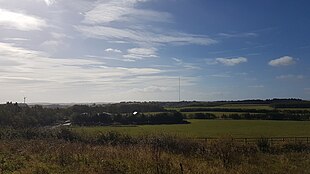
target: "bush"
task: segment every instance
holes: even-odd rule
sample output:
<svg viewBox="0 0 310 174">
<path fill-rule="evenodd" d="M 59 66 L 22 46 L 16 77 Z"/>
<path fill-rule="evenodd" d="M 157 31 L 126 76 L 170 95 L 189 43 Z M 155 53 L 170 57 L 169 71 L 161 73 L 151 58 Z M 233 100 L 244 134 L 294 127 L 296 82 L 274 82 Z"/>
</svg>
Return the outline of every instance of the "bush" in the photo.
<svg viewBox="0 0 310 174">
<path fill-rule="evenodd" d="M 288 143 L 283 145 L 283 150 L 287 152 L 310 152 L 310 145 L 308 144 L 306 144 L 301 142 L 298 142 L 294 143 Z"/>
<path fill-rule="evenodd" d="M 226 168 L 231 168 L 233 165 L 240 164 L 241 159 L 243 154 L 242 148 L 234 141 L 232 137 L 224 137 L 220 139 L 219 139 L 212 144 L 211 143 L 210 151 L 209 155 L 212 155 L 219 159 L 222 163 L 222 165 Z"/>
<path fill-rule="evenodd" d="M 259 150 L 262 152 L 267 153 L 265 152 L 270 152 L 271 148 L 271 143 L 269 139 L 267 138 L 262 137 L 262 138 L 258 140 L 256 144 Z"/>
<path fill-rule="evenodd" d="M 128 135 L 124 134 L 114 131 L 110 131 L 108 132 L 102 133 L 97 136 L 95 142 L 100 143 L 98 144 L 113 145 L 123 145 L 136 144 L 136 140 L 132 137 Z"/>
<path fill-rule="evenodd" d="M 195 113 L 194 118 L 197 119 L 215 119 L 216 117 L 214 114 L 210 113 Z"/>
<path fill-rule="evenodd" d="M 56 137 L 59 139 L 63 139 L 67 141 L 72 141 L 81 139 L 74 133 L 67 128 L 61 128 L 58 130 L 57 131 Z"/>
</svg>

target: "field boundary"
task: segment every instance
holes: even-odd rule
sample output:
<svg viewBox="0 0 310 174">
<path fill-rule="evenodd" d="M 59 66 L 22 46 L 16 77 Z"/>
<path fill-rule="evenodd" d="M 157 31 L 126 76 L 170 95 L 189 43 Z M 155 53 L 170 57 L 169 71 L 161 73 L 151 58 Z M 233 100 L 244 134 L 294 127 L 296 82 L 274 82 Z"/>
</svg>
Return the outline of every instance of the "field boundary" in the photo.
<svg viewBox="0 0 310 174">
<path fill-rule="evenodd" d="M 241 143 L 246 143 L 244 144 L 251 143 L 257 143 L 257 142 L 262 140 L 266 140 L 272 144 L 277 143 L 285 142 L 292 143 L 296 143 L 300 142 L 301 143 L 305 143 L 309 144 L 310 142 L 310 137 L 254 137 L 250 138 L 246 137 L 242 138 L 238 137 L 239 138 L 230 138 L 234 141 Z M 222 139 L 223 138 L 210 137 L 206 137 L 208 138 L 198 138 L 197 140 L 205 141 L 206 142 L 210 142 Z"/>
</svg>

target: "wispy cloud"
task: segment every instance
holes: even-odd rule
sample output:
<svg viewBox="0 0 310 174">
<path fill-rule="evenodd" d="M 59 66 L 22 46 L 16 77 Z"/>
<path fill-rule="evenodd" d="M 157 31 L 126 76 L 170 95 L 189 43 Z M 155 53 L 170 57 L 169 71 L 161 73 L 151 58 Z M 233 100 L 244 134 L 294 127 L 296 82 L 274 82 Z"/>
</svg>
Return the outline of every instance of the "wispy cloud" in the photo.
<svg viewBox="0 0 310 174">
<path fill-rule="evenodd" d="M 135 88 L 130 91 L 140 93 L 142 92 L 143 93 L 158 93 L 162 92 L 173 91 L 177 89 L 172 87 L 155 86 L 146 86 L 148 87 L 140 88 Z"/>
<path fill-rule="evenodd" d="M 132 59 L 134 60 L 137 59 L 151 58 L 155 58 L 158 57 L 157 54 L 157 49 L 155 48 L 132 48 L 127 50 L 127 54 L 122 56 L 125 58 Z"/>
<path fill-rule="evenodd" d="M 231 75 L 224 73 L 226 74 L 215 74 L 209 75 L 210 77 L 223 78 L 230 78 L 231 76 Z"/>
<path fill-rule="evenodd" d="M 38 17 L 29 15 L 23 13 L 10 11 L 5 9 L 1 9 L 0 7 L 0 26 L 4 28 L 11 29 L 13 29 L 25 31 L 37 30 L 41 30 L 42 28 L 47 26 L 46 21 Z"/>
<path fill-rule="evenodd" d="M 46 40 L 48 41 L 44 41 L 41 45 L 47 48 L 48 49 L 54 48 L 60 46 L 62 43 L 62 41 L 56 40 Z"/>
<path fill-rule="evenodd" d="M 3 38 L 3 41 L 16 42 L 28 41 L 30 39 L 23 38 L 19 38 L 13 37 L 15 38 Z"/>
<path fill-rule="evenodd" d="M 114 22 L 127 22 L 152 21 L 165 22 L 169 21 L 173 17 L 168 13 L 155 11 L 151 10 L 141 9 L 136 8 L 137 4 L 142 2 L 146 2 L 148 0 L 111 0 L 109 1 L 102 1 L 94 8 L 86 13 L 84 22 L 87 23 L 94 24 L 98 24 Z"/>
<path fill-rule="evenodd" d="M 179 64 L 183 63 L 183 61 L 181 59 L 177 58 L 172 58 L 172 60 L 173 60 Z"/>
<path fill-rule="evenodd" d="M 47 3 L 45 4 L 49 6 L 55 3 L 57 1 L 55 0 L 44 0 L 45 3 Z"/>
<path fill-rule="evenodd" d="M 101 26 L 76 26 L 76 29 L 81 32 L 88 37 L 104 39 L 110 41 L 114 40 L 145 45 L 167 44 L 184 45 L 192 44 L 203 45 L 208 45 L 213 44 L 218 42 L 206 36 L 189 34 L 183 33 L 174 32 L 168 33 L 159 33 L 136 29 L 135 30 L 131 29 L 109 27 Z"/>
<path fill-rule="evenodd" d="M 238 57 L 236 58 L 217 58 L 215 59 L 217 63 L 219 63 L 223 64 L 227 66 L 234 66 L 242 63 L 246 63 L 247 62 L 247 58 L 243 57 Z"/>
<path fill-rule="evenodd" d="M 15 78 L 16 83 L 23 84 L 17 80 L 19 79 L 48 82 L 41 85 L 52 86 L 59 88 L 64 87 L 68 87 L 82 81 L 87 82 L 95 87 L 99 85 L 108 84 L 110 86 L 115 83 L 124 85 L 130 79 L 134 79 L 138 76 L 143 76 L 156 75 L 162 73 L 163 71 L 157 68 L 139 67 L 134 67 L 130 68 L 124 67 L 113 67 L 105 65 L 105 63 L 97 60 L 89 59 L 80 59 L 72 58 L 68 59 L 52 58 L 42 52 L 35 51 L 16 46 L 12 44 L 0 43 L 0 60 L 6 60 L 6 63 L 1 61 L 1 72 L 0 80 L 3 82 L 9 79 L 11 83 Z M 31 86 L 35 90 L 36 86 Z M 6 59 L 2 58 L 6 56 Z"/>
<path fill-rule="evenodd" d="M 0 42 L 0 82 L 7 84 L 6 86 L 11 88 L 11 91 L 16 90 L 31 91 L 33 96 L 38 95 L 48 97 L 47 95 L 53 92 L 57 94 L 66 91 L 64 95 L 68 95 L 72 100 L 72 95 L 88 89 L 89 91 L 85 97 L 89 100 L 92 95 L 98 100 L 104 100 L 97 94 L 106 94 L 104 99 L 113 101 L 123 99 L 133 100 L 139 90 L 146 94 L 151 93 L 161 93 L 160 95 L 167 95 L 167 91 L 177 88 L 178 77 L 165 75 L 165 70 L 158 68 L 143 67 L 139 66 L 135 67 L 109 66 L 100 59 L 90 58 L 54 58 L 43 52 L 31 50 L 12 44 Z M 196 77 L 182 77 L 182 86 L 189 86 L 196 83 Z M 57 99 L 63 100 L 63 94 Z M 0 88 L 5 91 L 5 85 Z M 136 92 L 131 90 L 136 88 Z M 139 99 L 144 99 L 141 95 Z M 150 96 L 150 100 L 155 97 Z M 127 98 L 124 99 L 124 94 Z"/>
<path fill-rule="evenodd" d="M 284 57 L 280 57 L 280 58 L 269 61 L 268 65 L 269 64 L 271 66 L 278 67 L 283 66 L 287 66 L 295 64 L 296 62 L 293 57 L 287 56 L 282 56 Z"/>
<path fill-rule="evenodd" d="M 104 50 L 106 51 L 105 52 L 119 53 L 122 53 L 122 51 L 118 49 L 108 48 Z"/>
<path fill-rule="evenodd" d="M 264 88 L 266 86 L 262 85 L 252 85 L 247 87 L 251 88 Z"/>
<path fill-rule="evenodd" d="M 193 63 L 184 62 L 182 59 L 176 58 L 172 58 L 172 60 L 174 60 L 178 66 L 179 66 L 183 69 L 190 70 L 196 70 L 201 69 L 197 64 Z"/>
<path fill-rule="evenodd" d="M 247 33 L 219 33 L 219 37 L 220 36 L 228 38 L 237 38 L 252 37 L 257 37 L 258 35 L 257 33 L 249 32 Z"/>
<path fill-rule="evenodd" d="M 108 1 L 99 1 L 94 8 L 88 11 L 84 15 L 84 24 L 75 26 L 76 29 L 88 37 L 106 40 L 110 42 L 119 43 L 129 43 L 138 45 L 155 47 L 154 46 L 170 44 L 179 45 L 188 45 L 192 44 L 203 45 L 208 45 L 216 43 L 218 42 L 205 35 L 199 35 L 167 30 L 165 28 L 153 27 L 154 22 L 172 22 L 172 17 L 169 13 L 156 11 L 148 9 L 140 9 L 139 6 L 143 3 L 149 2 L 146 0 L 123 0 L 119 1 L 113 0 Z"/>
<path fill-rule="evenodd" d="M 297 79 L 301 80 L 305 78 L 304 77 L 303 75 L 297 75 L 290 74 L 286 75 L 281 75 L 276 77 L 276 79 L 284 80 L 293 79 Z"/>
</svg>

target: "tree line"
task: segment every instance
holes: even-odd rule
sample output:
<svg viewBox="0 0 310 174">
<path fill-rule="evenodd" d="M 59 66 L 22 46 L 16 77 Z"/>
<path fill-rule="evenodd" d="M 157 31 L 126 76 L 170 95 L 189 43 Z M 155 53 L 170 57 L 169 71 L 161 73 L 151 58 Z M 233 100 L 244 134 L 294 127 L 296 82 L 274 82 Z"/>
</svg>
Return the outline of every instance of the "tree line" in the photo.
<svg viewBox="0 0 310 174">
<path fill-rule="evenodd" d="M 89 125 L 109 125 L 116 124 L 127 125 L 132 124 L 136 125 L 147 124 L 181 124 L 188 123 L 187 121 L 183 120 L 183 116 L 181 113 L 177 112 L 162 112 L 164 113 L 150 114 L 147 115 L 142 113 L 132 114 L 115 114 L 103 113 L 91 114 L 87 113 L 77 114 L 77 113 L 72 117 L 72 121 L 74 124 L 86 126 Z"/>
<path fill-rule="evenodd" d="M 183 118 L 181 113 L 171 112 L 160 113 L 153 115 L 146 115 L 142 112 L 158 112 L 165 111 L 163 107 L 161 107 L 156 104 L 145 103 L 140 104 L 136 103 L 133 104 L 125 103 L 102 105 L 76 105 L 65 108 L 47 108 L 42 106 L 36 105 L 35 106 L 21 105 L 17 103 L 8 102 L 5 104 L 0 105 L 0 126 L 5 127 L 23 128 L 28 127 L 39 127 L 60 124 L 67 120 L 71 120 L 72 123 L 83 125 L 88 125 L 95 124 L 99 125 L 108 124 L 161 124 L 184 123 Z M 132 113 L 136 112 L 136 114 Z"/>
</svg>

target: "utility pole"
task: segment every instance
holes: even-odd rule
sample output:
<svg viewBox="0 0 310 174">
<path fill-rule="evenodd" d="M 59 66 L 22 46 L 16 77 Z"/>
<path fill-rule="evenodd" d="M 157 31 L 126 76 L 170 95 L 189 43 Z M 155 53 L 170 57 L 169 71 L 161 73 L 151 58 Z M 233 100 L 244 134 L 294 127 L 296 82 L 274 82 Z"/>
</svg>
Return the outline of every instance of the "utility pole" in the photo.
<svg viewBox="0 0 310 174">
<path fill-rule="evenodd" d="M 179 103 L 181 100 L 181 77 L 179 75 Z"/>
</svg>

